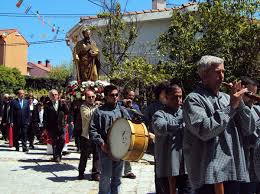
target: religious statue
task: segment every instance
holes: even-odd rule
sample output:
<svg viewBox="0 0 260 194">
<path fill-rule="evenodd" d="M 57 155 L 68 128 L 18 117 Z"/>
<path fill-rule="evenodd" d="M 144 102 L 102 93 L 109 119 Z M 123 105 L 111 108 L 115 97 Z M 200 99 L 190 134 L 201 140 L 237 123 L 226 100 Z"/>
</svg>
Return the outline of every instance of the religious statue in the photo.
<svg viewBox="0 0 260 194">
<path fill-rule="evenodd" d="M 85 81 L 89 80 L 94 81 L 98 80 L 99 74 L 100 65 L 99 54 L 99 50 L 97 47 L 95 42 L 90 40 L 91 31 L 88 27 L 84 27 L 82 31 L 83 36 L 84 38 L 78 42 L 76 44 L 73 51 L 73 59 L 76 67 L 77 79 L 79 81 Z"/>
</svg>

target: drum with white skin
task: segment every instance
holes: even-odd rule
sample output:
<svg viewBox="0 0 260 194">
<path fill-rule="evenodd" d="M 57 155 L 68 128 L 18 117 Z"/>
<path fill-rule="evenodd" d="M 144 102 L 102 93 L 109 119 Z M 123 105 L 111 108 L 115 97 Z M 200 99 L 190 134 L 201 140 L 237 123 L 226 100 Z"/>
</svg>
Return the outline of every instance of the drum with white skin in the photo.
<svg viewBox="0 0 260 194">
<path fill-rule="evenodd" d="M 134 123 L 129 120 L 122 118 L 120 118 L 113 123 L 112 127 L 109 132 L 108 137 L 108 142 L 111 154 L 112 159 L 119 160 L 132 161 L 136 161 L 140 160 L 143 156 L 147 148 L 148 144 L 149 134 L 148 136 L 148 131 L 144 123 Z"/>
</svg>

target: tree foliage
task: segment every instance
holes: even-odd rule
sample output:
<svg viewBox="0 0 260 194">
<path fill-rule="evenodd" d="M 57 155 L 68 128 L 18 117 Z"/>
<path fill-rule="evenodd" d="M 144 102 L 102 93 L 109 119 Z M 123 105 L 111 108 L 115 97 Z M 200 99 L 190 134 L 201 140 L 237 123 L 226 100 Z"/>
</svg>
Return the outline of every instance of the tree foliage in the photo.
<svg viewBox="0 0 260 194">
<path fill-rule="evenodd" d="M 65 89 L 67 80 L 61 80 L 50 78 L 40 78 L 26 77 L 26 83 L 25 88 L 30 91 L 40 91 L 45 89 L 46 90 L 56 89 L 60 91 Z"/>
<path fill-rule="evenodd" d="M 56 79 L 62 81 L 66 81 L 72 74 L 73 65 L 71 64 L 61 64 L 61 65 L 54 67 L 53 66 L 49 74 L 49 78 Z"/>
<path fill-rule="evenodd" d="M 25 79 L 23 75 L 21 75 L 21 73 L 18 69 L 14 68 L 10 68 L 2 66 L 0 66 L 0 92 L 3 93 L 16 93 L 18 89 L 23 89 L 25 85 Z"/>
<path fill-rule="evenodd" d="M 213 0 L 206 3 L 199 3 L 196 11 L 190 11 L 183 13 L 179 11 L 173 12 L 170 26 L 167 32 L 160 37 L 159 44 L 159 49 L 162 55 L 168 56 L 171 60 L 166 64 L 172 71 L 172 76 L 176 79 L 184 80 L 187 86 L 187 82 L 190 81 L 194 82 L 198 78 L 196 72 L 196 62 L 204 55 L 213 55 L 221 57 L 225 59 L 225 67 L 227 80 L 232 80 L 242 75 L 246 75 L 258 79 L 260 78 L 260 54 L 260 26 L 255 17 L 258 9 L 259 9 L 259 0 L 253 0 L 242 1 L 232 0 Z"/>
<path fill-rule="evenodd" d="M 121 7 L 119 3 L 111 4 L 113 7 L 104 11 L 104 12 L 98 15 L 98 17 L 103 18 L 106 23 L 106 27 L 98 29 L 98 33 L 99 37 L 102 47 L 102 53 L 104 57 L 104 62 L 103 66 L 108 70 L 108 75 L 113 74 L 114 70 L 118 68 L 121 64 L 127 57 L 127 52 L 129 48 L 134 42 L 135 38 L 137 37 L 137 33 L 136 24 L 134 21 L 126 21 L 123 18 L 124 15 L 121 11 Z M 129 20 L 131 19 L 129 15 Z"/>
<path fill-rule="evenodd" d="M 117 80 L 121 80 L 121 85 L 119 81 L 118 83 L 119 85 L 125 87 L 125 86 L 135 88 L 140 85 L 145 87 L 162 81 L 170 78 L 170 76 L 166 70 L 165 68 L 161 67 L 158 65 L 149 64 L 143 57 L 136 57 L 130 60 L 128 59 L 114 70 L 113 74 L 111 75 L 113 79 Z"/>
</svg>

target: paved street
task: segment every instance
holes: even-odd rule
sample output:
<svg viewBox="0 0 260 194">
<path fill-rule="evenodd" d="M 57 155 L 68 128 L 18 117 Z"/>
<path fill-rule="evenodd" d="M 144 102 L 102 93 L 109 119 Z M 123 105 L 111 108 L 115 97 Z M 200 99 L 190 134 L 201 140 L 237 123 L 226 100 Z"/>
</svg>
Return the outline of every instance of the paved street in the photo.
<svg viewBox="0 0 260 194">
<path fill-rule="evenodd" d="M 15 148 L 8 148 L 8 145 L 2 140 L 0 140 L 0 170 L 1 174 L 0 179 L 0 193 L 5 194 L 42 194 L 77 194 L 96 194 L 98 191 L 98 182 L 90 181 L 90 176 L 91 160 L 88 161 L 86 173 L 86 179 L 81 181 L 77 180 L 78 173 L 77 168 L 79 160 L 79 153 L 76 153 L 75 148 L 71 142 L 69 145 L 69 151 L 72 153 L 64 157 L 61 163 L 50 162 L 51 156 L 46 154 L 46 145 L 36 145 L 36 150 L 30 150 L 28 154 L 21 152 L 21 147 L 19 152 L 15 151 Z M 154 181 L 153 158 L 149 155 L 145 155 L 144 158 L 137 163 L 132 163 L 133 172 L 138 176 L 134 180 L 122 178 L 122 193 L 137 194 L 151 194 L 155 192 Z"/>
</svg>

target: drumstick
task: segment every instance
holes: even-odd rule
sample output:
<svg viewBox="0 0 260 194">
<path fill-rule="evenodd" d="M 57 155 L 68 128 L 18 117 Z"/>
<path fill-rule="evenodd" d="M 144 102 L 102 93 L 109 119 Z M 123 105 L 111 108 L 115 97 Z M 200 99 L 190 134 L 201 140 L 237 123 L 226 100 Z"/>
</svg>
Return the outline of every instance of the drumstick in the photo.
<svg viewBox="0 0 260 194">
<path fill-rule="evenodd" d="M 153 133 L 149 132 L 149 137 L 154 143 L 155 141 L 155 135 Z"/>
<path fill-rule="evenodd" d="M 224 194 L 224 184 L 222 183 L 218 183 L 214 184 L 214 186 L 215 194 Z"/>
</svg>

